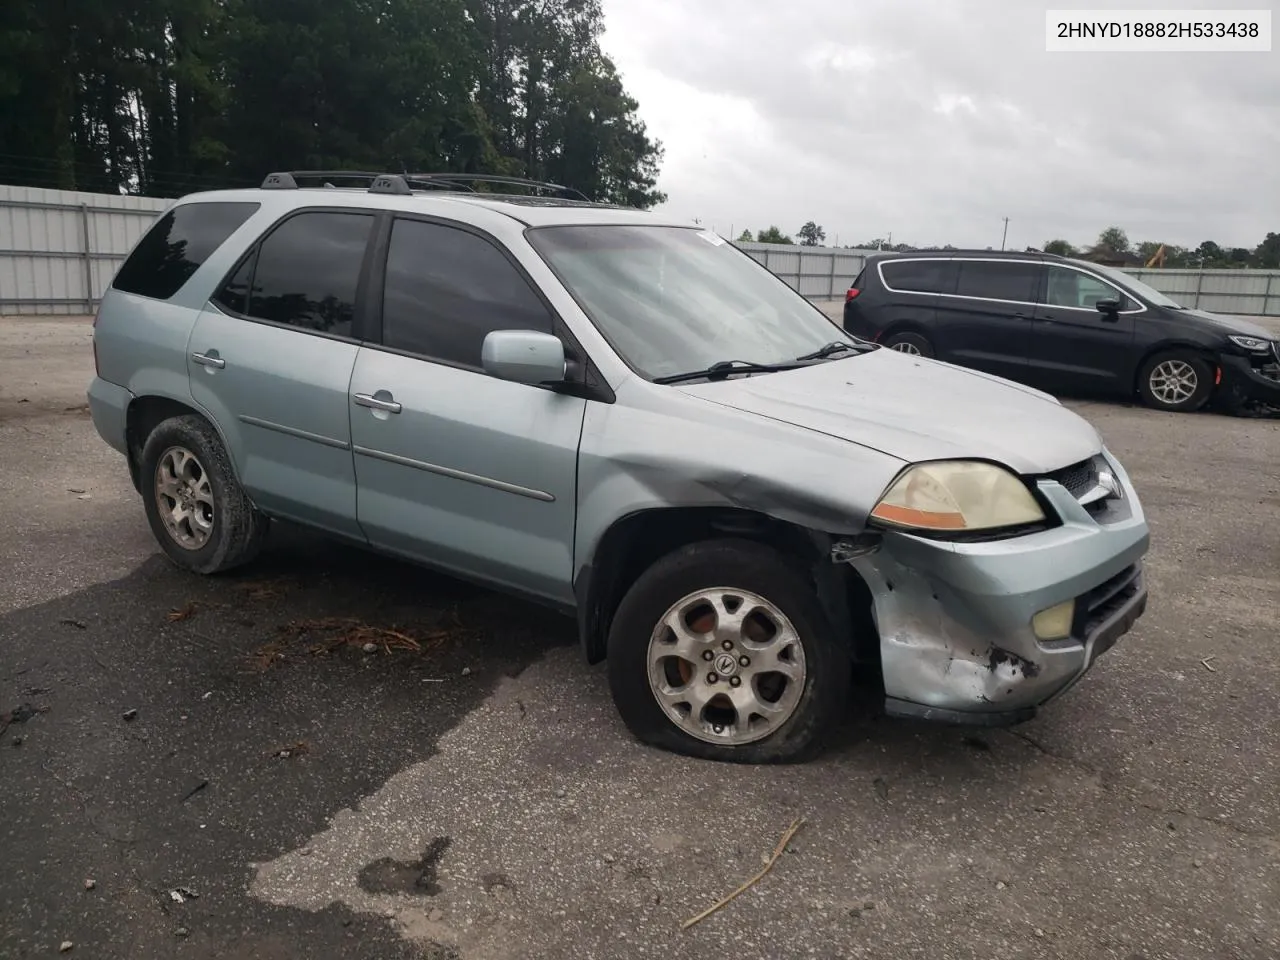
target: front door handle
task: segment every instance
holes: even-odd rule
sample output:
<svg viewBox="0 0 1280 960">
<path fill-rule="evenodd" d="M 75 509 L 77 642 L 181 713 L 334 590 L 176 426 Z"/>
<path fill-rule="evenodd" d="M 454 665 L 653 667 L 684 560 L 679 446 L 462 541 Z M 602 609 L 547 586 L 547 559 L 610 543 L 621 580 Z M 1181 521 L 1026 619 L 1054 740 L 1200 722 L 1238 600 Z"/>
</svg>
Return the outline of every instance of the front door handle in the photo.
<svg viewBox="0 0 1280 960">
<path fill-rule="evenodd" d="M 225 368 L 225 361 L 219 357 L 199 352 L 195 352 L 191 354 L 191 359 L 196 363 L 203 366 L 217 369 L 221 369 Z"/>
<path fill-rule="evenodd" d="M 387 391 L 377 391 L 386 394 L 386 398 L 367 394 L 355 394 L 353 399 L 356 404 L 363 407 L 395 414 L 399 414 L 402 409 L 401 404 L 395 401 Z"/>
</svg>

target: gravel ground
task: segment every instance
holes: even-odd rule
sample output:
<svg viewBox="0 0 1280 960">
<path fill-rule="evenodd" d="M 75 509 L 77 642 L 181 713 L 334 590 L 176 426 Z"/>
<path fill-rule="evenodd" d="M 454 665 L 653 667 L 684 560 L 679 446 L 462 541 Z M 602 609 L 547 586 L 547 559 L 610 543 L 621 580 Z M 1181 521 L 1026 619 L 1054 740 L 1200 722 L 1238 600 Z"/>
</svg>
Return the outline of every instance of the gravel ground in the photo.
<svg viewBox="0 0 1280 960">
<path fill-rule="evenodd" d="M 1134 477 L 1153 523 L 1149 613 L 1080 685 L 1029 724 L 1005 732 L 943 729 L 879 718 L 868 704 L 853 704 L 832 750 L 814 764 L 785 768 L 727 767 L 668 756 L 633 743 L 612 711 L 602 670 L 581 664 L 571 622 L 458 582 L 281 528 L 259 562 L 239 575 L 203 580 L 174 571 L 155 548 L 122 460 L 97 437 L 81 404 L 92 366 L 86 324 L 62 320 L 0 322 L 0 530 L 0 712 L 21 709 L 0 740 L 5 815 L 0 833 L 0 957 L 52 956 L 68 940 L 72 955 L 108 958 L 264 957 L 599 958 L 631 957 L 1240 958 L 1280 957 L 1280 655 L 1274 641 L 1280 597 L 1280 421 L 1165 415 L 1119 405 L 1072 403 L 1097 425 Z M 725 909 L 684 933 L 680 923 L 748 879 L 795 817 L 806 821 L 770 875 Z M 422 650 L 398 650 L 389 634 L 350 637 L 348 621 L 414 634 Z"/>
</svg>

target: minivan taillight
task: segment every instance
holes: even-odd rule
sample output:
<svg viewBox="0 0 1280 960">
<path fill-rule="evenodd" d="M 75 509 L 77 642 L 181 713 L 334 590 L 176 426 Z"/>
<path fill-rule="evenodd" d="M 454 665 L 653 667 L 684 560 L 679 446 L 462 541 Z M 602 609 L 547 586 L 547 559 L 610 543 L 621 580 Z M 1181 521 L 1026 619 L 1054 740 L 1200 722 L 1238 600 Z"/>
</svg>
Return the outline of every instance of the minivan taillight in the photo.
<svg viewBox="0 0 1280 960">
<path fill-rule="evenodd" d="M 851 287 L 846 294 L 846 303 L 847 303 L 853 300 L 859 295 L 860 291 L 857 287 Z"/>
</svg>

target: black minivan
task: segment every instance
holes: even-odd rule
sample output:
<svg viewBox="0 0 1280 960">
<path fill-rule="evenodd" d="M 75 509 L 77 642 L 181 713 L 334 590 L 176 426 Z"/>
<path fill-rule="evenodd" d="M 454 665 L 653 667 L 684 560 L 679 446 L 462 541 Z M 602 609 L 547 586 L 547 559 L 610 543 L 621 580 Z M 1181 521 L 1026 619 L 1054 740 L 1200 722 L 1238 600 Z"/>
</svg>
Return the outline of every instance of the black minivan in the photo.
<svg viewBox="0 0 1280 960">
<path fill-rule="evenodd" d="M 1038 252 L 925 251 L 869 257 L 846 297 L 843 326 L 851 334 L 903 352 L 930 357 L 990 373 L 1056 393 L 1132 398 L 1136 392 L 1148 406 L 1171 411 L 1194 411 L 1213 398 L 1228 409 L 1259 403 L 1280 407 L 1280 335 L 1246 321 L 1186 308 L 1131 275 L 1100 265 Z"/>
</svg>

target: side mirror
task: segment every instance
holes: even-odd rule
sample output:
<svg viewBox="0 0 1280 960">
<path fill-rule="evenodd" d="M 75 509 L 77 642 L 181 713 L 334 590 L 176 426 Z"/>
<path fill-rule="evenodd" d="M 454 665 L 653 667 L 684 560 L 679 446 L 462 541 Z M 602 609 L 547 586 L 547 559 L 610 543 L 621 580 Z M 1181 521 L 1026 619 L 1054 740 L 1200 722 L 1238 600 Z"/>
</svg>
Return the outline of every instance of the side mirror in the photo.
<svg viewBox="0 0 1280 960">
<path fill-rule="evenodd" d="M 1106 314 L 1113 314 L 1118 313 L 1121 307 L 1120 301 L 1115 298 L 1104 298 L 1095 301 L 1095 309 L 1101 313 Z"/>
<path fill-rule="evenodd" d="M 563 344 L 556 336 L 547 333 L 529 330 L 496 330 L 487 334 L 482 344 L 482 366 L 485 372 L 500 379 L 531 385 L 559 383 L 566 379 L 567 365 Z"/>
</svg>

